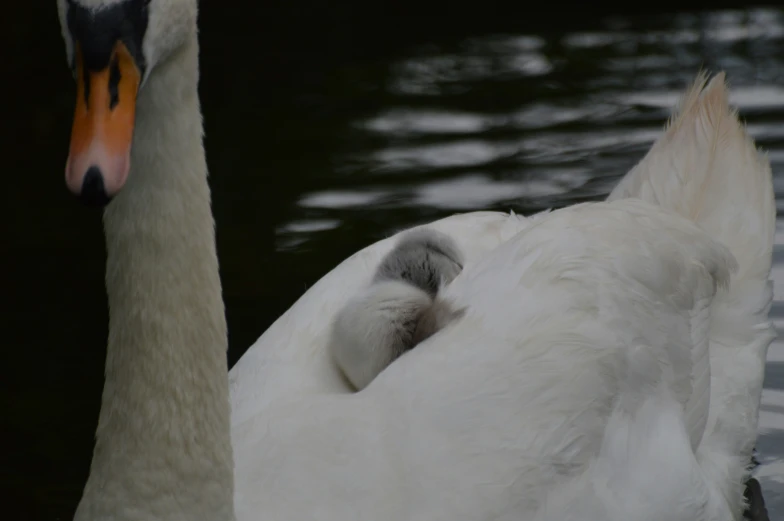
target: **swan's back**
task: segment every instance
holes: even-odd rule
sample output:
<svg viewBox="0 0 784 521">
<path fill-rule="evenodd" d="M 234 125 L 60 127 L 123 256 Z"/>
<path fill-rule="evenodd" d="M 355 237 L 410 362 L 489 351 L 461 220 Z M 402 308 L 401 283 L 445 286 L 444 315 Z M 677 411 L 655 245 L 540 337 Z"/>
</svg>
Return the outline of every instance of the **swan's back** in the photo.
<svg viewBox="0 0 784 521">
<path fill-rule="evenodd" d="M 432 418 L 449 419 L 450 428 L 439 435 L 460 438 L 480 424 L 488 431 L 450 453 L 477 455 L 473 472 L 486 467 L 489 481 L 505 464 L 489 456 L 504 454 L 497 447 L 512 447 L 531 460 L 533 467 L 517 467 L 521 497 L 533 497 L 546 478 L 578 470 L 595 456 L 626 371 L 625 351 L 643 345 L 658 354 L 663 379 L 683 408 L 693 394 L 691 352 L 706 349 L 711 301 L 718 285 L 725 284 L 735 263 L 729 251 L 692 224 L 642 202 L 632 200 L 609 204 L 588 204 L 554 212 L 467 268 L 445 289 L 444 298 L 465 311 L 463 318 L 394 363 L 367 390 L 409 401 L 416 433 L 426 424 L 439 431 L 445 428 Z M 695 447 L 703 431 L 698 429 L 690 436 Z M 452 423 L 459 417 L 472 419 L 461 424 Z M 520 474 L 535 480 L 524 484 Z M 446 458 L 432 466 L 449 464 Z M 707 403 L 701 413 L 707 417 Z"/>
<path fill-rule="evenodd" d="M 728 251 L 690 223 L 640 201 L 584 205 L 549 214 L 469 266 L 445 290 L 445 298 L 466 309 L 464 316 L 387 367 L 362 393 L 322 395 L 312 400 L 296 395 L 267 407 L 264 413 L 234 434 L 246 444 L 237 463 L 237 489 L 244 503 L 237 512 L 274 511 L 300 519 L 318 507 L 330 521 L 352 516 L 349 510 L 374 513 L 375 519 L 516 519 L 534 511 L 551 488 L 586 471 L 602 448 L 603 435 L 620 393 L 631 411 L 646 393 L 624 391 L 629 349 L 642 345 L 651 354 L 660 376 L 653 381 L 672 393 L 681 411 L 691 392 L 687 354 L 707 340 L 708 308 L 717 286 L 725 282 L 734 263 Z M 289 494 L 306 486 L 308 491 L 296 500 Z"/>
<path fill-rule="evenodd" d="M 354 511 L 372 513 L 376 519 L 519 520 L 538 508 L 554 487 L 567 487 L 597 471 L 594 464 L 608 458 L 605 434 L 619 405 L 618 396 L 640 400 L 634 386 L 623 390 L 630 350 L 641 347 L 654 354 L 662 417 L 681 426 L 671 429 L 673 451 L 658 460 L 660 472 L 686 461 L 679 483 L 701 493 L 689 497 L 667 488 L 655 489 L 661 501 L 695 500 L 658 513 L 674 521 L 730 519 L 713 513 L 739 512 L 747 457 L 754 439 L 765 352 L 773 336 L 766 316 L 771 297 L 768 279 L 773 228 L 772 185 L 767 161 L 759 156 L 728 106 L 722 80 L 716 80 L 700 95 L 701 81 L 690 91 L 675 122 L 639 166 L 628 175 L 607 203 L 579 206 L 527 219 L 492 213 L 465 214 L 430 224 L 455 238 L 466 257 L 464 269 L 445 292 L 466 315 L 389 366 L 362 393 L 350 394 L 329 360 L 326 345 L 331 316 L 369 280 L 395 239 L 384 240 L 349 258 L 315 285 L 253 346 L 231 373 L 238 518 L 252 519 L 253 512 L 279 512 L 287 518 L 306 518 L 318 509 L 326 520 L 351 518 Z M 640 422 L 630 421 L 627 439 L 641 446 L 656 446 Z M 644 459 L 617 463 L 634 475 Z M 643 491 L 639 482 L 616 483 L 617 490 Z M 622 520 L 617 503 L 606 520 Z M 697 447 L 697 460 L 680 459 Z M 572 519 L 544 516 L 549 521 Z"/>
</svg>

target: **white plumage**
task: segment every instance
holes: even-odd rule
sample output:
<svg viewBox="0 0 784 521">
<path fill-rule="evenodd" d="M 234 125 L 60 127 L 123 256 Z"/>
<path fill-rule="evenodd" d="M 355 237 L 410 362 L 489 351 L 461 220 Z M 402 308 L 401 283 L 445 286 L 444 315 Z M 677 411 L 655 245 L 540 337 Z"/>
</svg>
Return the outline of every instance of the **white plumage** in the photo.
<svg viewBox="0 0 784 521">
<path fill-rule="evenodd" d="M 770 170 L 728 106 L 722 74 L 702 92 L 702 76 L 688 92 L 672 125 L 606 201 L 526 217 L 482 211 L 450 217 L 427 225 L 453 239 L 462 256 L 460 273 L 437 294 L 462 314 L 383 369 L 361 392 L 355 392 L 336 366 L 327 345 L 336 313 L 371 284 L 379 265 L 399 238 L 388 238 L 353 255 L 321 279 L 263 334 L 227 375 L 225 327 L 196 86 L 197 77 L 196 0 L 124 4 L 150 19 L 142 42 L 147 78 L 136 99 L 136 124 L 127 183 L 105 212 L 110 320 L 105 387 L 90 474 L 76 517 L 80 520 L 337 520 L 736 521 L 740 517 L 745 470 L 754 441 L 765 355 L 774 333 L 767 317 L 771 296 L 769 278 L 775 213 Z M 67 25 L 68 12 L 76 3 L 93 10 L 117 7 L 116 0 L 58 0 L 68 56 L 81 52 Z M 120 27 L 86 27 L 113 35 Z"/>
<path fill-rule="evenodd" d="M 454 216 L 426 226 L 452 236 L 465 256 L 464 271 L 442 291 L 444 298 L 466 315 L 397 360 L 360 394 L 349 396 L 324 349 L 331 316 L 371 281 L 375 268 L 398 238 L 389 238 L 352 256 L 322 279 L 267 331 L 231 372 L 235 424 L 234 445 L 273 442 L 281 456 L 316 441 L 294 441 L 290 431 L 254 439 L 252 425 L 283 396 L 303 416 L 318 408 L 312 431 L 322 422 L 342 426 L 333 446 L 322 438 L 323 450 L 337 454 L 348 474 L 368 472 L 376 479 L 356 487 L 329 478 L 336 462 L 324 467 L 323 487 L 313 486 L 300 516 L 322 504 L 335 503 L 334 519 L 349 514 L 331 494 L 340 489 L 369 512 L 393 495 L 411 508 L 389 511 L 391 518 L 426 512 L 429 519 L 526 519 L 539 509 L 536 519 L 595 519 L 569 516 L 594 503 L 597 519 L 729 520 L 741 518 L 743 484 L 754 438 L 766 350 L 774 334 L 766 316 L 771 296 L 768 279 L 775 214 L 768 162 L 757 153 L 728 104 L 723 75 L 717 76 L 705 90 L 702 76 L 688 91 L 672 124 L 640 164 L 622 181 L 606 203 L 586 204 L 528 218 L 484 212 Z M 260 491 L 275 483 L 273 496 L 320 472 L 312 465 L 284 467 L 267 479 L 256 473 Z M 626 380 L 632 353 L 645 355 L 637 374 L 660 374 L 647 395 Z M 273 497 L 254 499 L 242 495 L 238 500 L 263 508 Z M 628 399 L 642 408 L 621 415 L 617 407 Z M 639 449 L 627 460 L 617 448 L 620 442 Z M 344 407 L 363 412 L 356 414 L 334 412 Z M 606 494 L 596 488 L 606 475 Z M 644 469 L 648 478 L 633 480 Z"/>
<path fill-rule="evenodd" d="M 352 298 L 334 317 L 327 348 L 342 372 L 356 389 L 362 390 L 384 369 L 402 354 L 462 316 L 463 311 L 452 306 L 438 294 L 462 271 L 462 255 L 451 238 L 434 230 L 424 227 L 401 235 L 392 250 L 382 259 L 370 285 Z"/>
</svg>

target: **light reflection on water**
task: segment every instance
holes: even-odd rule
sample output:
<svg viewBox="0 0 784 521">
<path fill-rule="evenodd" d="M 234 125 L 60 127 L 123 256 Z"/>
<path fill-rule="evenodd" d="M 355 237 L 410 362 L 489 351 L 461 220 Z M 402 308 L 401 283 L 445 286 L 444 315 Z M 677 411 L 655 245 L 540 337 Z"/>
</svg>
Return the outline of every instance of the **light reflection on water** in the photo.
<svg viewBox="0 0 784 521">
<path fill-rule="evenodd" d="M 618 17 L 608 21 L 608 30 L 568 34 L 558 39 L 547 35 L 502 35 L 474 38 L 447 49 L 431 47 L 389 65 L 383 109 L 352 122 L 353 132 L 373 139 L 372 144 L 333 158 L 338 170 L 352 178 L 337 190 L 327 188 L 302 196 L 299 204 L 310 211 L 326 211 L 337 227 L 341 221 L 334 212 L 383 202 L 384 212 L 419 205 L 447 210 L 500 209 L 510 205 L 523 212 L 543 208 L 540 198 L 546 194 L 547 205 L 561 206 L 585 198 L 584 187 L 592 180 L 605 190 L 636 161 L 655 138 L 677 97 L 702 64 L 712 70 L 724 67 L 733 89 L 732 101 L 748 120 L 750 132 L 778 164 L 784 125 L 778 124 L 784 111 L 784 90 L 776 80 L 784 78 L 780 60 L 784 46 L 784 25 L 781 11 L 761 9 L 747 12 L 720 12 L 699 16 L 683 15 L 670 30 L 650 30 Z M 325 230 L 300 229 L 306 235 Z"/>
</svg>

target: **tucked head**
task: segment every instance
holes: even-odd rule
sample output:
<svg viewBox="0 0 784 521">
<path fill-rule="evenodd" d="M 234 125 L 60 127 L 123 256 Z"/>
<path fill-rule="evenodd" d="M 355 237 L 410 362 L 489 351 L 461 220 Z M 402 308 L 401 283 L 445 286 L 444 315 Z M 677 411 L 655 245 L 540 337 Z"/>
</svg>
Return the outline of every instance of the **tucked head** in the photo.
<svg viewBox="0 0 784 521">
<path fill-rule="evenodd" d="M 60 20 L 68 61 L 77 83 L 77 97 L 70 146 L 65 175 L 68 188 L 88 204 L 104 206 L 122 188 L 128 176 L 138 93 L 155 67 L 185 43 L 194 30 L 197 11 L 197 0 L 57 0 Z"/>
</svg>

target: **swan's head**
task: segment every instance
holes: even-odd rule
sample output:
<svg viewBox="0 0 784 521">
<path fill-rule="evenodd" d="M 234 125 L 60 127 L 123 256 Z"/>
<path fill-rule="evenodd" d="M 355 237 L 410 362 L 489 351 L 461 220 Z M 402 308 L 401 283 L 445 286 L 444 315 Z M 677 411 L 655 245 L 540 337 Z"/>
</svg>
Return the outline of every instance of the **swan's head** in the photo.
<svg viewBox="0 0 784 521">
<path fill-rule="evenodd" d="M 130 169 L 130 157 L 135 119 L 137 95 L 154 69 L 185 43 L 194 32 L 198 0 L 57 0 L 60 20 L 68 61 L 77 83 L 77 95 L 68 160 L 65 174 L 67 187 L 88 204 L 104 206 L 123 187 Z"/>
</svg>

